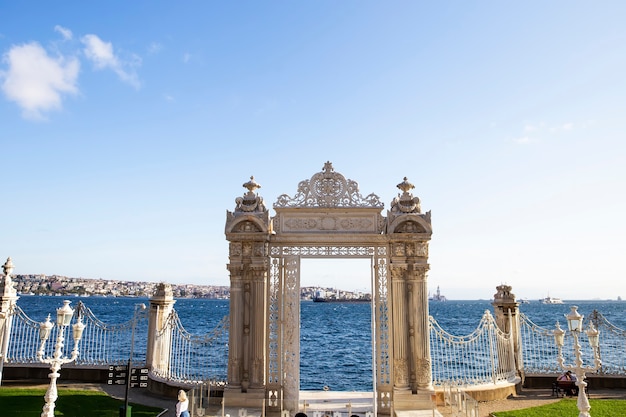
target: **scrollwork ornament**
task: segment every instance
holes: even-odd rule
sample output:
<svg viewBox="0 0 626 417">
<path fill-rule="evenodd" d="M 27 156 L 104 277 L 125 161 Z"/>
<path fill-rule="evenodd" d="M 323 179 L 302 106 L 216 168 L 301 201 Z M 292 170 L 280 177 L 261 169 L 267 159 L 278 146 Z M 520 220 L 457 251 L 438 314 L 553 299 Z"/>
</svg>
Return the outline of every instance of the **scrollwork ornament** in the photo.
<svg viewBox="0 0 626 417">
<path fill-rule="evenodd" d="M 310 180 L 304 180 L 299 183 L 297 192 L 293 198 L 285 194 L 279 196 L 274 206 L 275 208 L 300 207 L 366 207 L 383 208 L 384 204 L 380 202 L 379 197 L 372 193 L 364 198 L 359 192 L 358 183 L 352 180 L 346 179 L 342 174 L 335 172 L 331 162 L 327 161 L 324 165 L 322 171 L 313 175 Z"/>
</svg>

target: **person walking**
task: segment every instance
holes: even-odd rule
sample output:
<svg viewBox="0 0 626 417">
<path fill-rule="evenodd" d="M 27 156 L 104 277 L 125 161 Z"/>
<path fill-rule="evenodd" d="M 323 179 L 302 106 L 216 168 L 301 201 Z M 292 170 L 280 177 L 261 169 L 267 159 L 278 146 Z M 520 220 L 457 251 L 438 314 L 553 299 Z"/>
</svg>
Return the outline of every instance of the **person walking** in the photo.
<svg viewBox="0 0 626 417">
<path fill-rule="evenodd" d="M 183 390 L 179 390 L 178 395 L 178 401 L 176 405 L 176 417 L 190 417 L 190 415 L 188 409 L 189 402 L 185 391 Z"/>
</svg>

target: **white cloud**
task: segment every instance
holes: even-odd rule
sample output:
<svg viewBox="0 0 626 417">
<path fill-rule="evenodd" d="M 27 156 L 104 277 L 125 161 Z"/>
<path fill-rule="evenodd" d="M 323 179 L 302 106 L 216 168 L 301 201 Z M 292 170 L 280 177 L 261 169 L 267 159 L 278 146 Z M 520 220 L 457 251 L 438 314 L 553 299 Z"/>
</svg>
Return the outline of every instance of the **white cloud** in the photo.
<svg viewBox="0 0 626 417">
<path fill-rule="evenodd" d="M 554 136 L 562 132 L 569 132 L 575 130 L 575 125 L 571 122 L 563 123 L 559 125 L 551 125 L 541 122 L 542 123 L 534 124 L 528 123 L 524 125 L 522 136 L 512 139 L 513 142 L 521 145 L 525 145 L 542 141 L 549 140 L 549 138 Z"/>
<path fill-rule="evenodd" d="M 570 122 L 558 126 L 554 126 L 549 128 L 549 132 L 554 133 L 556 133 L 566 131 L 570 131 L 574 129 L 574 124 Z"/>
<path fill-rule="evenodd" d="M 537 129 L 537 127 L 536 126 L 527 124 L 527 125 L 524 126 L 524 131 L 529 132 L 536 131 Z"/>
<path fill-rule="evenodd" d="M 521 137 L 513 139 L 513 143 L 514 142 L 520 145 L 526 145 L 535 141 L 531 138 L 527 136 L 522 136 L 524 137 Z"/>
<path fill-rule="evenodd" d="M 56 25 L 54 28 L 55 31 L 60 33 L 64 39 L 65 40 L 71 40 L 73 37 L 72 31 L 59 25 Z"/>
<path fill-rule="evenodd" d="M 86 57 L 94 63 L 96 69 L 103 69 L 108 68 L 114 71 L 122 81 L 126 82 L 136 88 L 140 88 L 140 83 L 134 68 L 141 64 L 141 59 L 137 56 L 133 54 L 132 61 L 121 61 L 118 56 L 114 53 L 112 43 L 101 40 L 97 35 L 89 34 L 81 37 L 81 42 L 85 45 L 84 52 Z"/>
<path fill-rule="evenodd" d="M 13 46 L 3 57 L 3 61 L 8 64 L 8 70 L 0 74 L 0 79 L 4 80 L 1 87 L 6 97 L 10 100 L 15 102 L 21 107 L 23 116 L 32 119 L 43 119 L 45 111 L 56 110 L 62 108 L 62 95 L 67 94 L 78 94 L 77 81 L 80 65 L 79 61 L 74 57 L 67 58 L 60 56 L 56 58 L 49 56 L 45 50 L 36 41 L 23 45 Z"/>
<path fill-rule="evenodd" d="M 160 44 L 156 42 L 152 42 L 149 46 L 148 49 L 148 53 L 151 54 L 156 54 L 161 51 L 162 47 L 161 44 Z"/>
<path fill-rule="evenodd" d="M 183 56 L 183 61 L 184 63 L 188 63 L 191 58 L 191 54 L 189 53 L 184 53 Z"/>
<path fill-rule="evenodd" d="M 45 112 L 62 109 L 65 96 L 79 93 L 78 82 L 81 55 L 73 53 L 64 54 L 55 47 L 53 52 L 48 52 L 37 41 L 13 46 L 2 55 L 3 68 L 0 66 L 0 90 L 8 100 L 17 103 L 21 109 L 23 117 L 31 119 L 45 119 Z M 84 56 L 93 63 L 96 69 L 112 69 L 120 79 L 136 88 L 141 86 L 135 69 L 141 65 L 141 57 L 131 54 L 122 59 L 116 54 L 111 43 L 102 41 L 97 35 L 89 34 L 79 39 L 84 45 Z M 60 34 L 64 41 L 76 42 L 71 30 L 57 24 L 53 30 Z M 149 48 L 156 52 L 161 46 L 155 43 Z"/>
</svg>

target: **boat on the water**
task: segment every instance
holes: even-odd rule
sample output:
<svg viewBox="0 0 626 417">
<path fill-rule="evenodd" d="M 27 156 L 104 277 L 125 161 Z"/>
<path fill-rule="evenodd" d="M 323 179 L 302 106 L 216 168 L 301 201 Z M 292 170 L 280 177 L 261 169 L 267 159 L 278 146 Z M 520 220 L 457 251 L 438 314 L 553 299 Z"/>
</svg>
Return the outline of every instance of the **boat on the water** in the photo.
<svg viewBox="0 0 626 417">
<path fill-rule="evenodd" d="M 552 297 L 549 295 L 540 301 L 544 304 L 563 304 L 563 302 L 560 298 Z"/>
<path fill-rule="evenodd" d="M 440 291 L 440 287 L 438 286 L 435 294 L 429 297 L 429 301 L 441 301 L 439 302 L 447 301 L 447 298 L 443 295 L 442 295 Z"/>
</svg>

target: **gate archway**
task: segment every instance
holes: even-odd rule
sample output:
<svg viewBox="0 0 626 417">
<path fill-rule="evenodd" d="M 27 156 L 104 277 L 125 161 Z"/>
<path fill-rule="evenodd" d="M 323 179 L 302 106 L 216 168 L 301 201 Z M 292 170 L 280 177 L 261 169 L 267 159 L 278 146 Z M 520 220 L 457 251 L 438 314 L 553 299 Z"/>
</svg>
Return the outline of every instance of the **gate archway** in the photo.
<svg viewBox="0 0 626 417">
<path fill-rule="evenodd" d="M 421 213 L 420 201 L 409 192 L 415 187 L 406 179 L 396 186 L 402 191 L 392 202 L 385 218 L 381 213 L 385 206 L 375 194 L 361 196 L 356 182 L 335 171 L 331 163 L 327 162 L 321 171 L 300 182 L 294 198 L 283 193 L 274 204 L 275 216 L 271 218 L 262 198 L 255 192 L 261 186 L 253 179 L 242 185 L 249 191 L 236 200 L 236 210 L 227 212 L 226 237 L 229 242 L 229 268 L 231 282 L 228 380 L 224 395 L 228 405 L 263 406 L 269 411 L 298 411 L 300 355 L 300 266 L 302 258 L 370 258 L 373 280 L 374 391 L 377 414 L 390 414 L 393 409 L 418 409 L 428 403 L 432 392 L 432 380 L 428 320 L 428 292 L 427 288 L 428 246 L 432 233 L 430 212 Z"/>
</svg>

